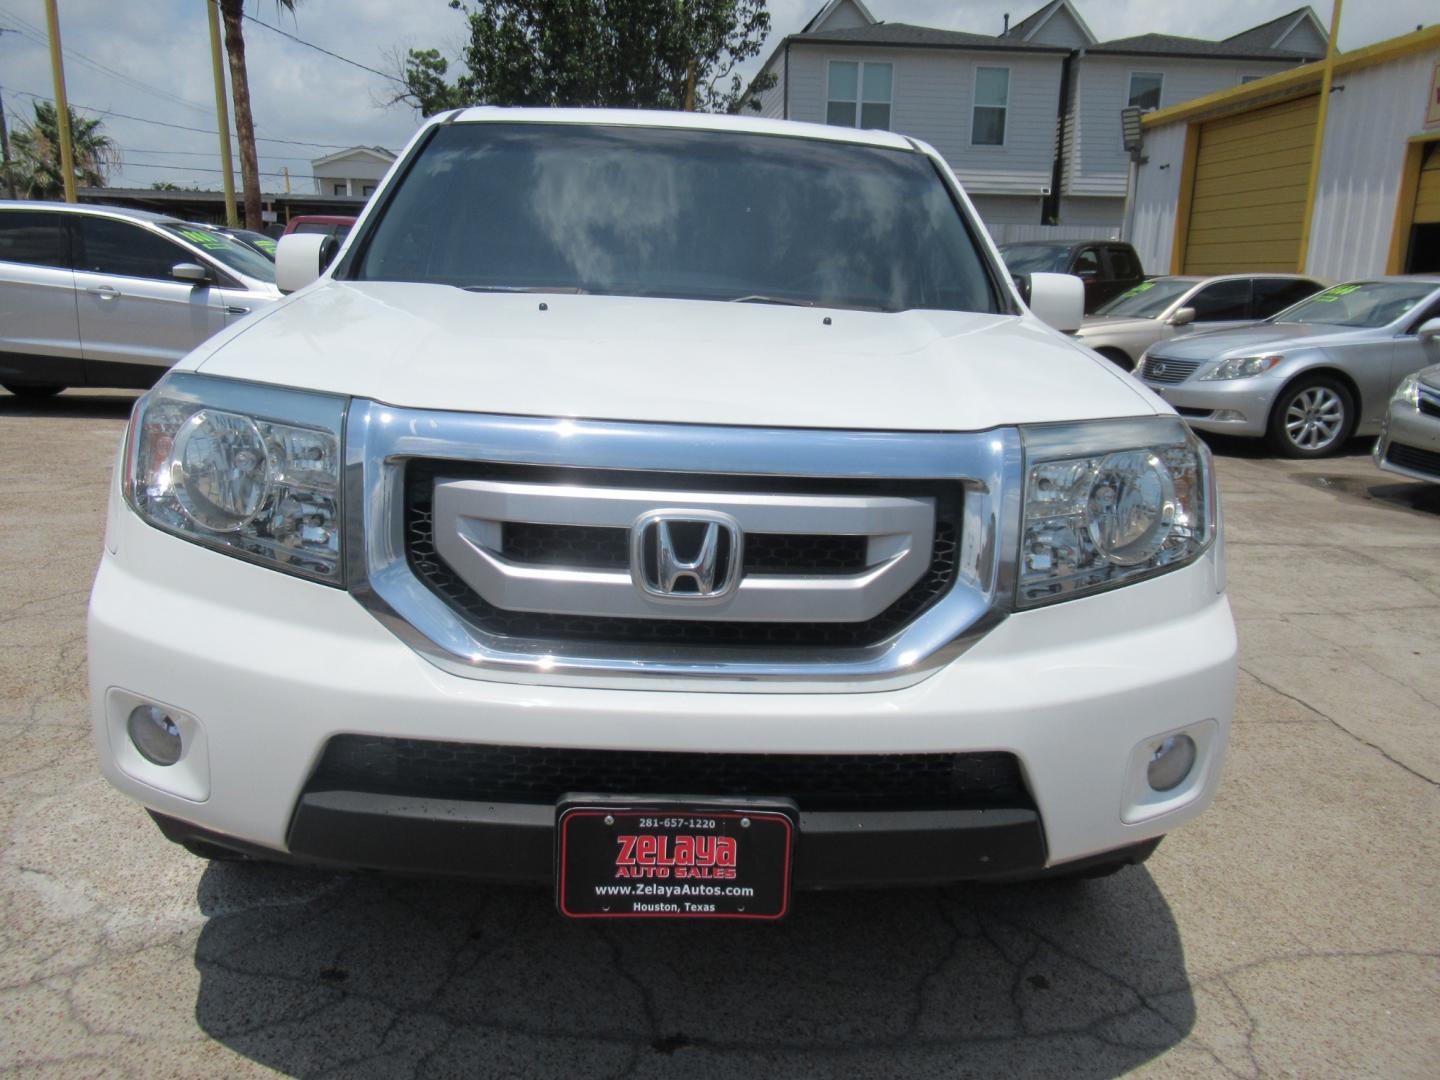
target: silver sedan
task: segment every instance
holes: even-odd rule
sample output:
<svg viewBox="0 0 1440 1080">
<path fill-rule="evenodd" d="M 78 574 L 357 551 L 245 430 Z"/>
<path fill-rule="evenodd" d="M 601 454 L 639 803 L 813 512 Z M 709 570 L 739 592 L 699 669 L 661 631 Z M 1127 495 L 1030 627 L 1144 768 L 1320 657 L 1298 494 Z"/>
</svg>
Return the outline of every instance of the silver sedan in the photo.
<svg viewBox="0 0 1440 1080">
<path fill-rule="evenodd" d="M 1324 288 L 1323 283 L 1297 274 L 1242 274 L 1214 276 L 1161 276 L 1142 281 L 1101 306 L 1093 315 L 1087 316 L 1076 335 L 1079 340 L 1125 370 L 1132 370 L 1147 348 L 1178 335 L 1248 325 L 1274 315 Z"/>
<path fill-rule="evenodd" d="M 1392 393 L 1407 375 L 1440 361 L 1440 275 L 1423 275 L 1352 282 L 1324 290 L 1256 326 L 1171 339 L 1147 351 L 1136 374 L 1200 431 L 1267 438 L 1278 452 L 1293 457 L 1318 457 L 1337 452 L 1352 435 L 1378 434 Z"/>
<path fill-rule="evenodd" d="M 1440 483 L 1440 364 L 1405 377 L 1393 395 L 1381 433 L 1374 449 L 1374 461 L 1382 469 L 1415 479 Z"/>
</svg>

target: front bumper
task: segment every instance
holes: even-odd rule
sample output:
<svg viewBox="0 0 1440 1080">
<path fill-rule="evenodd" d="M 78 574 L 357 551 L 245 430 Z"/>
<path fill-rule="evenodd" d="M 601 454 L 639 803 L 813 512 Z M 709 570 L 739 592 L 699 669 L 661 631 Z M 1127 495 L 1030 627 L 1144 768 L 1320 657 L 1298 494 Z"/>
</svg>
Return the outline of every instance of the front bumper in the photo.
<svg viewBox="0 0 1440 1080">
<path fill-rule="evenodd" d="M 1282 384 L 1262 375 L 1254 378 L 1207 382 L 1192 378 L 1180 383 L 1161 383 L 1142 378 L 1144 384 L 1174 408 L 1192 428 L 1214 433 L 1248 437 L 1265 436 L 1276 394 Z"/>
<path fill-rule="evenodd" d="M 1391 405 L 1373 452 L 1374 461 L 1380 469 L 1413 479 L 1440 483 L 1440 417 L 1423 413 L 1415 407 L 1401 402 L 1396 402 Z"/>
<path fill-rule="evenodd" d="M 527 881 L 548 877 L 554 805 L 469 803 L 308 792 L 307 783 L 331 737 L 354 734 L 541 747 L 771 754 L 1011 753 L 1018 761 L 1033 806 L 964 811 L 801 812 L 796 883 L 813 886 L 1008 876 L 1140 846 L 1198 815 L 1213 798 L 1233 711 L 1236 641 L 1213 550 L 1192 566 L 1105 594 L 1012 615 L 954 662 L 913 687 L 873 692 L 754 694 L 553 687 L 463 678 L 442 671 L 411 650 L 345 592 L 238 561 L 157 531 L 123 509 L 114 512 L 90 607 L 90 672 L 95 743 L 104 773 L 116 787 L 157 813 L 237 847 L 330 862 Z M 125 736 L 124 720 L 135 701 L 156 702 L 185 718 L 186 754 L 168 769 L 141 759 Z M 1187 782 L 1161 797 L 1143 785 L 1149 747 L 1159 735 L 1191 732 L 1201 753 Z"/>
</svg>

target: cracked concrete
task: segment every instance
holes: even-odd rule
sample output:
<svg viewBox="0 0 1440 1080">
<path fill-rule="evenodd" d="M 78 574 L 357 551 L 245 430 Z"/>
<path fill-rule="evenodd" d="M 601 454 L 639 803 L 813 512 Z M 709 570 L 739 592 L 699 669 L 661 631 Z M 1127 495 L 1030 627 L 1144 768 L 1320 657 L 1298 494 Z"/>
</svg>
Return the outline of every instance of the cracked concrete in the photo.
<svg viewBox="0 0 1440 1080">
<path fill-rule="evenodd" d="M 101 544 L 106 483 L 130 398 L 74 392 L 32 408 L 0 394 L 0 1072 L 31 1076 L 655 1077 L 1156 1076 L 1432 1077 L 1440 1057 L 1440 561 L 1440 489 L 1391 481 L 1358 452 L 1320 464 L 1269 460 L 1249 446 L 1218 446 L 1233 598 L 1243 645 L 1239 713 L 1221 796 L 1208 816 L 1167 840 L 1147 866 L 1087 884 L 802 895 L 783 926 L 581 926 L 560 921 L 547 892 L 254 865 L 207 864 L 164 842 L 142 812 L 98 779 L 88 738 L 84 681 L 83 605 Z"/>
</svg>

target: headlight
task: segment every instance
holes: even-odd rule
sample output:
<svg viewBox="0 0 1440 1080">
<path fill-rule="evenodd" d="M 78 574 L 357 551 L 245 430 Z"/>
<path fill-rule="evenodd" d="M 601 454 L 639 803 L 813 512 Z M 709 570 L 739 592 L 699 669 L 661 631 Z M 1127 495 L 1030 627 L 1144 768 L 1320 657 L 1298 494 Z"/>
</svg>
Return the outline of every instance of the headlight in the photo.
<svg viewBox="0 0 1440 1080">
<path fill-rule="evenodd" d="M 1419 408 L 1419 381 L 1418 374 L 1412 374 L 1405 377 L 1396 389 L 1391 399 L 1392 403 L 1400 403 L 1408 405 L 1413 408 Z"/>
<path fill-rule="evenodd" d="M 292 573 L 340 585 L 341 581 L 341 434 L 346 400 L 332 396 L 176 371 L 138 401 L 127 436 L 124 484 L 127 503 L 148 523 L 189 540 Z"/>
<path fill-rule="evenodd" d="M 1201 377 L 1200 381 L 1232 380 L 1257 376 L 1270 370 L 1283 361 L 1284 356 L 1280 354 L 1244 357 L 1224 360 L 1214 369 Z"/>
<path fill-rule="evenodd" d="M 1181 421 L 1170 418 L 1022 428 L 1026 462 L 1022 540 L 1017 586 L 1017 607 L 1029 607 L 1120 585 L 1190 563 L 1208 548 L 1214 536 L 1217 511 L 1210 452 Z"/>
</svg>

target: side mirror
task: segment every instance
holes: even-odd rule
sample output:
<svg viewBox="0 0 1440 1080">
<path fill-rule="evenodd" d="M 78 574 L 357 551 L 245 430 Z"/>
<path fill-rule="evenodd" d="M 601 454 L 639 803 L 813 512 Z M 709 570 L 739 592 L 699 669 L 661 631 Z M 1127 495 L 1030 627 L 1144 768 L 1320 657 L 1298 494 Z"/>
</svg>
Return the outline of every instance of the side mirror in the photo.
<svg viewBox="0 0 1440 1080">
<path fill-rule="evenodd" d="M 1042 273 L 1029 274 L 1029 291 L 1027 304 L 1033 314 L 1044 322 L 1056 329 L 1066 333 L 1071 333 L 1079 329 L 1084 317 L 1085 296 L 1083 283 L 1078 277 L 1066 274 Z"/>
<path fill-rule="evenodd" d="M 1167 320 L 1170 325 L 1178 328 L 1188 325 L 1194 322 L 1196 318 L 1196 308 L 1187 306 L 1177 309 Z"/>
<path fill-rule="evenodd" d="M 178 281 L 187 282 L 194 284 L 207 284 L 211 279 L 210 271 L 200 264 L 192 262 L 180 262 L 172 266 L 171 271 L 172 278 Z"/>
<path fill-rule="evenodd" d="M 276 285 L 282 293 L 289 293 L 299 290 L 317 279 L 326 267 L 322 257 L 322 249 L 329 238 L 325 235 L 312 233 L 291 233 L 282 236 L 277 245 L 275 260 L 276 264 Z"/>
<path fill-rule="evenodd" d="M 1440 317 L 1428 319 L 1417 328 L 1416 333 L 1417 338 L 1422 342 L 1428 342 L 1440 337 Z"/>
</svg>

